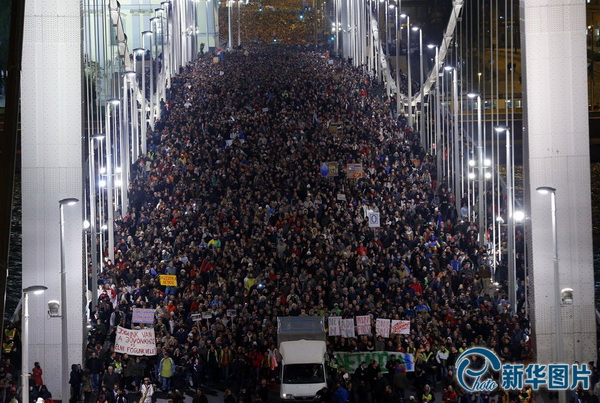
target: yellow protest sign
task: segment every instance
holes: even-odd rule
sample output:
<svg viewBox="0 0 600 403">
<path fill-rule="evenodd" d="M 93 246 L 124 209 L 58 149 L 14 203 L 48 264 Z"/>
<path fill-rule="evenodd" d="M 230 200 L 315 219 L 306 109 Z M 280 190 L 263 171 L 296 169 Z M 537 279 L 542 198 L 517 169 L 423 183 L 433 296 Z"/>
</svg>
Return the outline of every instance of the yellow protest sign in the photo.
<svg viewBox="0 0 600 403">
<path fill-rule="evenodd" d="M 173 286 L 173 287 L 177 286 L 177 279 L 176 275 L 160 275 L 160 285 L 169 286 Z"/>
</svg>

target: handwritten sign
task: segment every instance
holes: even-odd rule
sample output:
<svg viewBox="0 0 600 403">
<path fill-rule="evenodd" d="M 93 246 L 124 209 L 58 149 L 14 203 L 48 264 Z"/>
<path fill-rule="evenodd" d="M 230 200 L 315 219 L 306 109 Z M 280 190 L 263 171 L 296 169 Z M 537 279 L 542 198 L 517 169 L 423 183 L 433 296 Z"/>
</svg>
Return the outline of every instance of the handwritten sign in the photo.
<svg viewBox="0 0 600 403">
<path fill-rule="evenodd" d="M 356 337 L 354 324 L 354 320 L 353 318 L 350 318 L 346 319 L 342 319 L 341 326 L 341 336 L 345 338 L 354 338 Z"/>
<path fill-rule="evenodd" d="M 114 352 L 138 356 L 151 356 L 156 355 L 156 342 L 154 329 L 140 329 L 142 330 L 128 329 L 118 326 L 117 329 Z"/>
<path fill-rule="evenodd" d="M 329 336 L 340 336 L 342 335 L 341 328 L 341 322 L 342 318 L 338 316 L 332 316 L 328 318 L 328 322 Z"/>
<path fill-rule="evenodd" d="M 177 279 L 176 275 L 162 275 L 161 273 L 160 278 L 160 285 L 176 287 L 177 285 Z"/>
<path fill-rule="evenodd" d="M 154 309 L 134 308 L 133 309 L 132 323 L 136 323 L 147 324 L 153 325 L 154 323 L 155 312 Z"/>
<path fill-rule="evenodd" d="M 377 336 L 381 336 L 385 338 L 389 338 L 391 325 L 390 319 L 377 318 L 376 323 L 376 332 Z"/>
<path fill-rule="evenodd" d="M 364 177 L 363 176 L 363 168 L 362 164 L 358 163 L 353 163 L 355 164 L 347 164 L 346 169 L 346 174 L 347 178 L 352 178 L 356 179 Z"/>
<path fill-rule="evenodd" d="M 391 325 L 391 333 L 394 334 L 410 334 L 410 321 L 404 320 L 392 320 Z"/>
<path fill-rule="evenodd" d="M 358 335 L 370 335 L 371 333 L 371 321 L 370 316 L 366 315 L 364 316 L 356 316 L 356 320 L 357 330 Z"/>
<path fill-rule="evenodd" d="M 326 177 L 334 177 L 338 176 L 339 172 L 338 169 L 338 165 L 337 161 L 332 161 L 334 162 L 324 162 L 324 164 L 326 164 L 328 168 L 327 174 Z"/>
<path fill-rule="evenodd" d="M 397 362 L 397 366 L 403 367 L 408 372 L 414 372 L 415 368 L 414 363 L 414 356 L 411 354 L 382 351 L 376 351 L 372 352 L 359 352 L 355 353 L 335 352 L 333 353 L 339 365 L 344 367 L 349 373 L 353 373 L 362 361 L 369 362 L 374 359 L 380 364 L 380 370 L 385 374 L 387 371 L 385 364 L 394 356 Z"/>
<path fill-rule="evenodd" d="M 380 226 L 380 213 L 372 210 L 367 210 L 367 215 L 369 223 L 369 227 L 374 228 L 379 228 Z"/>
</svg>

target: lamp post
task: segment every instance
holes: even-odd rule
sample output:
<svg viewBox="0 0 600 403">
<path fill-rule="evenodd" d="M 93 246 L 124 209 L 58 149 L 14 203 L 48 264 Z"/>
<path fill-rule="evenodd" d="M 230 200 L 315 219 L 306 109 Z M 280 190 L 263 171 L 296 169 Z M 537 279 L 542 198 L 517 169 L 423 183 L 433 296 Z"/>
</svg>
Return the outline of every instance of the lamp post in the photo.
<svg viewBox="0 0 600 403">
<path fill-rule="evenodd" d="M 230 50 L 232 49 L 233 36 L 232 31 L 232 17 L 231 13 L 232 3 L 235 0 L 227 0 L 228 14 L 228 42 L 227 49 Z"/>
<path fill-rule="evenodd" d="M 61 310 L 62 356 L 62 369 L 61 373 L 62 377 L 62 397 L 63 401 L 68 401 L 65 399 L 69 399 L 69 385 L 68 356 L 69 348 L 68 344 L 67 307 L 67 285 L 66 281 L 65 260 L 64 220 L 64 206 L 74 206 L 79 200 L 75 198 L 67 198 L 59 201 L 60 229 L 60 241 L 61 281 Z"/>
<path fill-rule="evenodd" d="M 418 27 L 413 27 L 412 30 L 419 33 L 419 41 L 420 63 L 420 94 L 421 112 L 420 116 L 419 127 L 421 141 L 421 145 L 425 147 L 426 140 L 425 142 L 424 123 L 424 115 L 423 111 L 424 105 L 424 95 L 423 91 L 424 83 L 424 74 L 423 51 L 423 35 L 422 28 Z"/>
<path fill-rule="evenodd" d="M 396 61 L 396 118 L 400 115 L 401 106 L 400 89 L 400 72 L 399 68 L 400 56 L 400 42 L 399 17 L 399 4 L 397 5 L 390 4 L 389 6 L 390 8 L 394 7 L 395 11 L 395 37 L 396 41 L 395 45 Z"/>
<path fill-rule="evenodd" d="M 439 47 L 430 43 L 428 46 L 429 49 L 435 48 L 435 64 L 434 71 L 436 72 L 435 76 L 436 96 L 435 94 L 436 101 L 436 105 L 435 109 L 436 113 L 435 117 L 436 127 L 435 137 L 436 167 L 438 181 L 439 183 L 442 170 L 441 136 L 440 92 L 439 83 Z"/>
<path fill-rule="evenodd" d="M 205 7 L 205 11 L 206 19 L 205 17 L 206 23 L 206 30 L 205 34 L 206 40 L 206 48 L 207 54 L 210 50 L 210 46 L 209 29 L 209 0 L 205 0 L 204 3 Z"/>
<path fill-rule="evenodd" d="M 90 144 L 90 175 L 90 218 L 91 248 L 90 248 L 92 264 L 92 285 L 91 289 L 92 297 L 92 301 L 90 315 L 93 313 L 97 302 L 98 294 L 97 280 L 98 272 L 98 263 L 96 247 L 97 234 L 96 217 L 96 184 L 95 163 L 94 140 L 101 141 L 105 138 L 105 134 L 98 133 L 92 136 Z"/>
<path fill-rule="evenodd" d="M 28 294 L 31 292 L 38 295 L 47 290 L 47 287 L 42 285 L 33 285 L 22 290 L 23 295 L 22 296 L 23 300 L 21 314 L 22 312 L 22 342 L 21 353 L 22 363 L 21 367 L 22 377 L 22 403 L 29 403 L 29 339 L 28 341 L 29 328 L 28 319 L 29 321 L 28 304 Z"/>
<path fill-rule="evenodd" d="M 455 208 L 458 214 L 460 211 L 460 199 L 461 199 L 459 183 L 460 183 L 459 155 L 459 142 L 458 137 L 459 137 L 458 114 L 458 96 L 457 73 L 457 69 L 454 67 L 446 66 L 444 70 L 452 72 L 453 84 L 453 120 L 454 124 L 453 143 L 453 168 L 454 172 L 453 177 L 453 187 L 455 198 Z"/>
<path fill-rule="evenodd" d="M 556 189 L 549 186 L 536 187 L 537 192 L 543 195 L 550 194 L 551 202 L 552 226 L 553 248 L 553 261 L 555 300 L 555 311 L 554 315 L 555 319 L 556 335 L 556 355 L 555 359 L 556 363 L 562 363 L 563 359 L 563 332 L 561 316 L 561 294 L 559 270 L 558 249 L 557 228 L 556 205 Z M 566 398 L 565 391 L 558 391 L 559 403 L 566 403 Z"/>
<path fill-rule="evenodd" d="M 146 113 L 146 96 L 145 73 L 145 49 L 143 47 L 134 49 L 135 55 L 141 55 L 142 69 L 141 78 L 142 82 L 141 89 L 142 87 L 142 92 L 141 111 L 140 116 L 141 134 L 141 153 L 146 155 L 146 128 L 147 124 Z M 137 151 L 139 149 L 140 145 L 138 142 L 135 147 Z M 140 152 L 136 152 L 136 159 Z"/>
<path fill-rule="evenodd" d="M 505 133 L 506 137 L 506 173 L 507 195 L 507 206 L 508 232 L 507 236 L 508 252 L 508 263 L 509 295 L 509 299 L 512 303 L 511 306 L 511 310 L 514 315 L 517 311 L 516 286 L 516 261 L 515 254 L 514 201 L 512 182 L 513 169 L 512 164 L 512 156 L 510 138 L 511 134 L 509 129 L 506 127 L 496 127 L 495 130 L 499 133 Z"/>
<path fill-rule="evenodd" d="M 106 164 L 107 186 L 107 210 L 108 232 L 108 255 L 111 262 L 114 262 L 114 232 L 113 228 L 114 224 L 114 188 L 113 165 L 114 163 L 112 153 L 112 141 L 111 120 L 111 116 L 116 117 L 116 113 L 111 114 L 111 108 L 116 109 L 120 105 L 120 101 L 117 99 L 110 99 L 106 105 L 106 117 L 105 121 L 106 127 Z"/>
<path fill-rule="evenodd" d="M 237 22 L 238 28 L 237 37 L 238 35 L 237 41 L 238 47 L 241 46 L 241 7 L 243 0 L 238 0 L 238 9 Z"/>
<path fill-rule="evenodd" d="M 400 17 L 402 18 L 406 18 L 407 22 L 407 60 L 408 68 L 407 66 L 408 72 L 408 124 L 411 128 L 413 126 L 412 109 L 412 80 L 411 75 L 410 38 L 410 17 L 406 14 L 401 14 Z"/>
<path fill-rule="evenodd" d="M 153 48 L 153 31 L 142 31 L 142 38 L 150 37 L 150 42 L 149 46 L 150 52 L 150 89 L 149 94 L 150 124 L 153 128 L 154 124 L 154 111 L 153 107 L 154 89 L 154 66 L 152 50 Z M 144 47 L 146 45 L 143 43 Z M 145 144 L 142 146 L 145 147 Z"/>
<path fill-rule="evenodd" d="M 475 93 L 470 93 L 466 95 L 470 98 L 477 98 L 477 121 L 478 125 L 477 132 L 477 153 L 479 174 L 478 181 L 478 215 L 479 245 L 482 246 L 485 241 L 485 229 L 484 218 L 485 214 L 484 203 L 484 169 L 483 150 L 482 127 L 481 95 Z"/>
</svg>

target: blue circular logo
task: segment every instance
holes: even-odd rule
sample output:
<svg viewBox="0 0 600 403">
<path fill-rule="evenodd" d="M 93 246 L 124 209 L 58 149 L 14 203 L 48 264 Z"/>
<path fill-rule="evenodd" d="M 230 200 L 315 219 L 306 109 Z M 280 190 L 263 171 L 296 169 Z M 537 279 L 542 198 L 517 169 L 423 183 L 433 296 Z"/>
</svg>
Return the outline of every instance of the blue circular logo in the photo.
<svg viewBox="0 0 600 403">
<path fill-rule="evenodd" d="M 479 347 L 466 350 L 457 358 L 456 364 L 456 375 L 459 385 L 465 390 L 469 392 L 491 392 L 498 388 L 498 384 L 495 380 L 491 378 L 491 371 L 499 372 L 501 368 L 501 363 L 499 357 L 490 349 Z"/>
</svg>

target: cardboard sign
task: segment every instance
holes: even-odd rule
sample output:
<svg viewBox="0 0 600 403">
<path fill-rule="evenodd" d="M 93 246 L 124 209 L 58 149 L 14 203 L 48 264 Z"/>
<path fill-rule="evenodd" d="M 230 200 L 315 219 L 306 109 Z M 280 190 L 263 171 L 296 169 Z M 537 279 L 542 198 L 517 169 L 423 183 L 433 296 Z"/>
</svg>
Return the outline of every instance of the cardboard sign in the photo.
<svg viewBox="0 0 600 403">
<path fill-rule="evenodd" d="M 324 176 L 329 178 L 330 177 L 335 177 L 339 175 L 338 164 L 337 162 L 324 162 L 320 164 L 321 169 L 321 173 L 323 176 L 323 165 L 327 165 L 327 172 Z"/>
<path fill-rule="evenodd" d="M 338 316 L 333 316 L 328 318 L 328 322 L 329 336 L 342 336 L 341 325 L 342 318 Z"/>
<path fill-rule="evenodd" d="M 377 318 L 376 323 L 376 332 L 377 336 L 381 336 L 385 338 L 389 338 L 390 333 L 391 323 L 390 319 Z"/>
<path fill-rule="evenodd" d="M 379 228 L 380 226 L 380 213 L 375 211 L 369 210 L 367 213 L 367 215 L 369 223 L 369 227 L 374 228 Z"/>
<path fill-rule="evenodd" d="M 162 275 L 161 273 L 160 278 L 160 285 L 176 287 L 177 285 L 177 276 L 175 275 Z"/>
<path fill-rule="evenodd" d="M 132 323 L 144 324 L 148 324 L 153 325 L 154 323 L 155 313 L 154 309 L 134 308 L 133 309 Z"/>
<path fill-rule="evenodd" d="M 394 334 L 410 334 L 410 321 L 404 320 L 392 320 L 391 325 L 391 333 Z"/>
<path fill-rule="evenodd" d="M 348 319 L 342 319 L 341 324 L 341 336 L 345 338 L 354 338 L 356 337 L 354 325 L 354 321 L 353 317 Z"/>
<path fill-rule="evenodd" d="M 117 325 L 117 330 L 115 342 L 115 347 L 114 351 L 120 353 L 138 356 L 151 356 L 156 355 L 156 342 L 154 329 L 140 329 L 142 330 L 128 329 L 118 326 Z"/>
<path fill-rule="evenodd" d="M 356 316 L 356 320 L 357 330 L 358 335 L 370 335 L 371 333 L 371 320 L 370 316 L 366 315 L 364 316 Z"/>
<path fill-rule="evenodd" d="M 349 178 L 358 179 L 363 177 L 363 167 L 361 163 L 356 163 L 358 164 L 347 164 L 346 169 L 346 174 L 347 178 Z"/>
</svg>

